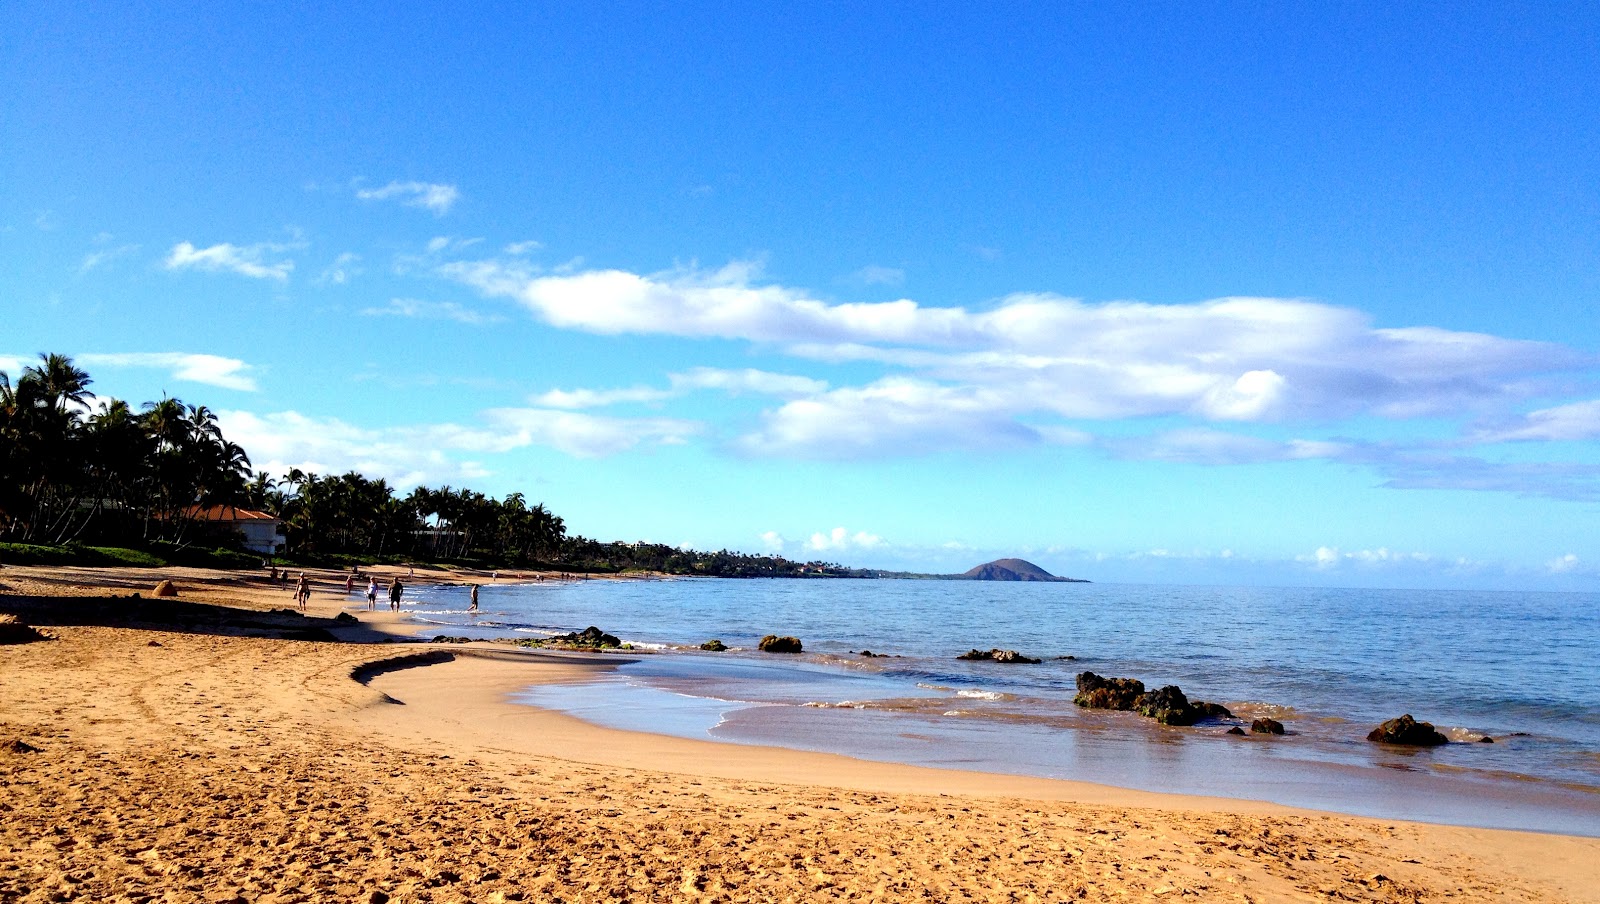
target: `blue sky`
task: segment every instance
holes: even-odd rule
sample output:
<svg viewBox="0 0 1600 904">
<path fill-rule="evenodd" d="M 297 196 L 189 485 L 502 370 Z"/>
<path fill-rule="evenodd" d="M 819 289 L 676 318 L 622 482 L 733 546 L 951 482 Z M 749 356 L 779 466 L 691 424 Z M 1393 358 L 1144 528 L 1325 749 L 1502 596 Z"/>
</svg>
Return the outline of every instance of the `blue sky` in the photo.
<svg viewBox="0 0 1600 904">
<path fill-rule="evenodd" d="M 920 570 L 957 570 L 1005 554 L 1091 580 L 1600 589 L 1600 11 L 1592 5 L 1281 8 L 1223 4 L 1201 18 L 1170 5 L 808 5 L 784 11 L 727 3 L 450 9 L 356 4 L 313 15 L 280 6 L 164 4 L 144 10 L 10 3 L 0 16 L 0 369 L 14 373 L 42 351 L 72 354 L 105 396 L 207 403 L 261 468 L 342 471 L 542 499 L 580 533 Z"/>
</svg>

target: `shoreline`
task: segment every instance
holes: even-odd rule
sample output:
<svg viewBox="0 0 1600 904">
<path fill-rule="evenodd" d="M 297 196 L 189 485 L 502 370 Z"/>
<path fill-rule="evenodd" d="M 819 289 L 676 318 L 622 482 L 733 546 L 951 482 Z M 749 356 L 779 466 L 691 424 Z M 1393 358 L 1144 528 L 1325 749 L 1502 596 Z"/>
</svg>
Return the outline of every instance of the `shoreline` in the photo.
<svg viewBox="0 0 1600 904">
<path fill-rule="evenodd" d="M 232 636 L 199 626 L 71 625 L 73 603 L 0 595 L 0 610 L 57 608 L 56 640 L 0 648 L 0 745 L 19 741 L 37 752 L 0 751 L 8 816 L 0 836 L 0 897 L 45 901 L 63 888 L 183 889 L 185 863 L 208 864 L 248 900 L 295 900 L 288 886 L 326 880 L 326 897 L 379 889 L 420 900 L 482 900 L 520 889 L 551 899 L 575 889 L 668 897 L 760 900 L 806 894 L 911 896 L 916 889 L 961 889 L 979 900 L 1000 889 L 1049 899 L 1107 900 L 1199 893 L 1239 900 L 1293 900 L 1334 891 L 1351 900 L 1426 900 L 1447 895 L 1534 901 L 1600 901 L 1600 839 L 1378 820 L 1222 798 L 1184 797 L 1080 783 L 879 763 L 838 756 L 619 731 L 509 700 L 529 684 L 581 680 L 625 658 L 475 649 L 442 643 L 396 646 Z M 176 575 L 183 601 L 269 616 L 289 595 L 220 573 Z M 16 566 L 0 570 L 0 594 L 54 585 L 97 600 L 154 584 L 154 573 L 29 575 Z M 249 853 L 261 838 L 310 858 L 310 865 L 279 876 Z M 362 641 L 378 641 L 407 626 L 384 610 L 357 613 Z M 373 662 L 432 651 L 439 662 L 353 678 L 351 672 Z M 215 837 L 181 857 L 182 837 L 165 835 L 198 818 Z M 320 805 L 284 803 L 276 817 L 257 806 L 264 787 L 270 803 L 281 788 Z M 345 608 L 342 591 L 312 601 L 323 620 Z M 483 841 L 483 828 L 508 819 L 515 830 Z M 97 793 L 132 808 L 110 820 Z M 304 817 L 314 813 L 330 827 L 313 838 Z"/>
</svg>

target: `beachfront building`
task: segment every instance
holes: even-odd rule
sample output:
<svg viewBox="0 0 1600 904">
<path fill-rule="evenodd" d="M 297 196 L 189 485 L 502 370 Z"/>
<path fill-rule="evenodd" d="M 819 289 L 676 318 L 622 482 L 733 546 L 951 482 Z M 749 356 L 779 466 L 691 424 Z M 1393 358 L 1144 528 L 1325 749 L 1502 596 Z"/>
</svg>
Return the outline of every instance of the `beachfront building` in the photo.
<svg viewBox="0 0 1600 904">
<path fill-rule="evenodd" d="M 218 541 L 229 545 L 240 543 L 245 550 L 270 556 L 284 549 L 285 541 L 281 520 L 265 512 L 220 505 L 207 508 L 194 507 L 184 513 L 197 524 L 206 535 L 216 537 Z"/>
</svg>

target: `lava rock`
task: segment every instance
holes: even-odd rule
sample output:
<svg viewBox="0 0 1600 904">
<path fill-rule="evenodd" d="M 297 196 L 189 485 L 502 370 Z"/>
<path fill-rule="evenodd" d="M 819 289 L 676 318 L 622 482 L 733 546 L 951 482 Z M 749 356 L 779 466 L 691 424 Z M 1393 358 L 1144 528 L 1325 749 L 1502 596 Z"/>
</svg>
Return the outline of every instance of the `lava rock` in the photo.
<svg viewBox="0 0 1600 904">
<path fill-rule="evenodd" d="M 1026 656 L 1014 650 L 1007 650 L 995 648 L 988 651 L 973 649 L 957 658 L 962 660 L 991 661 L 1001 663 L 1030 664 L 1038 664 L 1042 660 Z"/>
<path fill-rule="evenodd" d="M 1278 721 L 1268 718 L 1258 718 L 1252 721 L 1250 729 L 1251 733 L 1279 735 L 1283 735 L 1285 732 L 1284 726 Z"/>
<path fill-rule="evenodd" d="M 1240 726 L 1233 726 L 1224 733 L 1230 735 L 1244 736 L 1246 733 Z"/>
<path fill-rule="evenodd" d="M 621 646 L 621 642 L 618 638 L 603 631 L 595 626 L 589 626 L 584 631 L 554 636 L 548 639 L 547 643 L 564 644 L 572 646 L 592 649 L 617 648 Z"/>
<path fill-rule="evenodd" d="M 797 654 L 803 652 L 803 646 L 801 640 L 792 636 L 765 635 L 760 641 L 758 647 L 762 652 L 775 653 Z"/>
<path fill-rule="evenodd" d="M 1113 678 L 1103 677 L 1091 672 L 1083 672 L 1076 677 L 1077 695 L 1073 698 L 1076 705 L 1087 708 L 1122 710 L 1132 710 L 1136 699 L 1145 693 L 1142 681 L 1131 678 Z"/>
<path fill-rule="evenodd" d="M 161 580 L 153 589 L 153 596 L 158 597 L 176 597 L 178 593 L 176 586 L 171 580 Z"/>
<path fill-rule="evenodd" d="M 1415 721 L 1408 713 L 1396 719 L 1388 720 L 1368 734 L 1367 739 L 1372 742 L 1411 746 L 1437 746 L 1447 744 L 1448 740 L 1443 734 L 1439 733 L 1431 723 Z"/>
<path fill-rule="evenodd" d="M 727 651 L 728 647 L 719 639 L 712 639 L 701 644 L 699 648 L 704 651 L 717 652 Z"/>
</svg>

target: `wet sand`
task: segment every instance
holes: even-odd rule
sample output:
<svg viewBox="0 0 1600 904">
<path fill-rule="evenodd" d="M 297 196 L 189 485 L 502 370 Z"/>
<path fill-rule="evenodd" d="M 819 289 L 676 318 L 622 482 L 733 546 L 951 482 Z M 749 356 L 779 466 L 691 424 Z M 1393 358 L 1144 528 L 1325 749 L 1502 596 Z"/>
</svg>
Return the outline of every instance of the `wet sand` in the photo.
<svg viewBox="0 0 1600 904">
<path fill-rule="evenodd" d="M 353 626 L 269 613 L 290 604 L 290 590 L 219 572 L 9 568 L 0 571 L 0 611 L 19 611 L 54 638 L 0 649 L 0 900 L 416 901 L 773 900 L 1112 900 L 1600 901 L 1600 840 L 1362 819 L 1230 800 L 1150 794 L 1078 783 L 920 768 L 610 730 L 507 700 L 528 684 L 579 679 L 616 661 L 609 657 L 506 654 L 485 646 L 372 644 L 397 622 L 382 606 Z M 181 599 L 215 606 L 127 612 L 128 600 L 96 601 L 94 594 L 147 592 L 162 575 L 177 580 Z M 313 599 L 312 614 L 330 617 L 346 604 L 341 582 Z M 41 599 L 56 592 L 88 595 L 82 600 Z"/>
</svg>

